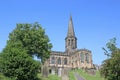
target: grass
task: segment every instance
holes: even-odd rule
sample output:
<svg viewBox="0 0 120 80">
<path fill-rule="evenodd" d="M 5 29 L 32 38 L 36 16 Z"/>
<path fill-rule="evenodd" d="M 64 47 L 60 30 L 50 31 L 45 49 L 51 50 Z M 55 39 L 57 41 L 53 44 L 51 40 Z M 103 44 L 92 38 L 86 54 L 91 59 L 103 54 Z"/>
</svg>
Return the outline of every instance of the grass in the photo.
<svg viewBox="0 0 120 80">
<path fill-rule="evenodd" d="M 101 77 L 99 71 L 96 72 L 96 75 L 91 75 L 87 73 L 80 69 L 75 71 L 77 72 L 83 77 L 85 78 L 83 79 L 90 80 L 105 80 L 105 79 Z"/>
<path fill-rule="evenodd" d="M 93 76 L 88 74 L 87 73 L 80 69 L 78 70 L 73 70 L 69 72 L 69 79 L 71 80 L 75 80 L 74 72 L 75 73 L 76 72 L 80 74 L 80 76 L 84 77 L 85 80 L 106 80 L 104 78 L 100 77 L 100 74 L 98 70 L 96 73 L 97 74 Z M 61 77 L 59 77 L 56 75 L 50 75 L 46 78 L 42 77 L 41 73 L 40 75 L 39 73 L 38 76 L 39 80 L 61 80 Z M 11 79 L 6 77 L 2 74 L 0 72 L 0 80 L 13 80 Z"/>
<path fill-rule="evenodd" d="M 50 75 L 46 78 L 42 77 L 42 75 L 40 74 L 38 74 L 38 78 L 41 80 L 61 80 L 61 77 L 59 77 L 56 75 Z"/>
<path fill-rule="evenodd" d="M 73 70 L 72 72 L 71 70 L 69 73 L 69 80 L 76 80 L 74 74 Z"/>
<path fill-rule="evenodd" d="M 38 76 L 39 80 L 61 80 L 61 77 L 59 77 L 56 75 L 50 75 L 46 78 L 42 77 L 41 73 L 40 75 L 39 73 Z M 0 80 L 15 80 L 13 79 L 9 79 L 11 78 L 5 77 L 1 72 L 0 74 Z"/>
</svg>

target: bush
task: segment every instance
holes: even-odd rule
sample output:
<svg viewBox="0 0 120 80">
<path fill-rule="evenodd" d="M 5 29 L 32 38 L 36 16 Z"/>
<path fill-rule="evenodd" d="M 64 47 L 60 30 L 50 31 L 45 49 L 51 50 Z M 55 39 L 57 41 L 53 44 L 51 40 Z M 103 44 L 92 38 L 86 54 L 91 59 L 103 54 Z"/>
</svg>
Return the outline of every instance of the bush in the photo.
<svg viewBox="0 0 120 80">
<path fill-rule="evenodd" d="M 16 80 L 14 79 L 13 79 L 6 77 L 1 73 L 0 74 L 0 80 Z"/>
<path fill-rule="evenodd" d="M 26 51 L 19 48 L 11 48 L 9 49 L 8 49 L 4 51 L 3 52 L 1 55 L 0 66 L 1 64 L 0 68 L 2 73 L 6 76 L 11 78 L 15 78 L 15 80 L 36 80 L 39 66 L 39 63 L 33 60 L 34 59 L 27 54 L 26 55 Z"/>
</svg>

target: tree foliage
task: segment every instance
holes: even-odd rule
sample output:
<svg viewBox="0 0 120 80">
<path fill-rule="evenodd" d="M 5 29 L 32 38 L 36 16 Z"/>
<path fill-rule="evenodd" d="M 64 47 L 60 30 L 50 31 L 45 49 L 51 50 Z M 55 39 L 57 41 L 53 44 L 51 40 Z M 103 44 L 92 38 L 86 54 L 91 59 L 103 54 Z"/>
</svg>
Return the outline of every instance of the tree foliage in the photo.
<svg viewBox="0 0 120 80">
<path fill-rule="evenodd" d="M 17 24 L 17 27 L 11 32 L 9 36 L 9 41 L 8 39 L 7 43 L 6 47 L 5 47 L 0 55 L 0 72 L 6 76 L 16 80 L 36 80 L 37 78 L 38 69 L 40 68 L 40 64 L 32 58 L 35 54 L 38 58 L 40 58 L 43 63 L 48 58 L 49 58 L 50 53 L 52 45 L 51 44 L 48 37 L 45 33 L 45 32 L 44 28 L 43 30 L 40 24 L 36 23 L 33 24 Z"/>
<path fill-rule="evenodd" d="M 8 43 L 20 42 L 19 41 L 22 43 L 22 46 L 25 50 L 26 48 L 27 53 L 32 56 L 35 55 L 39 58 L 40 58 L 43 63 L 45 60 L 45 59 L 49 58 L 50 53 L 52 45 L 49 41 L 50 41 L 48 37 L 45 33 L 45 32 L 44 28 L 43 30 L 40 24 L 36 23 L 32 24 L 17 24 L 17 27 L 10 33 Z"/>
<path fill-rule="evenodd" d="M 116 39 L 114 38 L 110 40 L 111 41 L 106 44 L 106 45 L 109 51 L 108 51 L 104 48 L 103 48 L 105 52 L 107 55 L 108 56 L 110 57 L 104 61 L 102 65 L 102 67 L 100 71 L 101 71 L 101 75 L 107 79 L 108 80 L 120 80 L 120 49 L 116 47 Z"/>
<path fill-rule="evenodd" d="M 39 66 L 39 63 L 32 59 L 34 58 L 31 57 L 27 54 L 25 49 L 23 49 L 20 45 L 22 44 L 18 43 L 16 45 L 16 43 L 14 44 L 8 44 L 1 54 L 0 56 L 1 58 L 0 65 L 1 65 L 0 67 L 1 71 L 4 75 L 8 77 L 13 78 L 16 80 L 35 80 L 37 79 L 37 75 Z"/>
</svg>

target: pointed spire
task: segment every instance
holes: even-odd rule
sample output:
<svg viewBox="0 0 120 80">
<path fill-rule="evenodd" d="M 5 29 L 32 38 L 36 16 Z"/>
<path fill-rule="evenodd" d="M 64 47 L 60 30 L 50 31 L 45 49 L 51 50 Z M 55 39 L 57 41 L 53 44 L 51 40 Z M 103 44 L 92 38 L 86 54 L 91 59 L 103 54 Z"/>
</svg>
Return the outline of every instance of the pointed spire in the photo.
<svg viewBox="0 0 120 80">
<path fill-rule="evenodd" d="M 67 37 L 72 37 L 70 36 L 75 37 L 74 29 L 73 25 L 72 16 L 70 14 L 70 19 L 68 27 L 68 32 Z"/>
<path fill-rule="evenodd" d="M 70 18 L 68 26 L 68 30 L 67 37 L 65 39 L 66 44 L 65 45 L 66 50 L 70 50 L 68 49 L 72 50 L 70 49 L 76 49 L 77 47 L 77 37 L 76 39 L 75 34 L 72 20 L 72 16 L 70 14 Z"/>
</svg>

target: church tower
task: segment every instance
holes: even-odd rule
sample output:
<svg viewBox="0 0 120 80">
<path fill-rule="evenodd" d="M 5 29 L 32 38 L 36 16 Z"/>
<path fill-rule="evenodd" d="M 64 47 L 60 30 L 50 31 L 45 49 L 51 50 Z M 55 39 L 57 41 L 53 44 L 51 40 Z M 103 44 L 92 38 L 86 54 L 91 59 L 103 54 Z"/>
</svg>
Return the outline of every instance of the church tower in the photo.
<svg viewBox="0 0 120 80">
<path fill-rule="evenodd" d="M 70 16 L 70 18 L 68 26 L 68 30 L 67 37 L 65 39 L 65 46 L 66 50 L 70 50 L 68 49 L 72 50 L 70 49 L 76 49 L 77 47 L 77 37 L 76 39 L 74 29 L 73 25 L 72 16 Z"/>
</svg>

